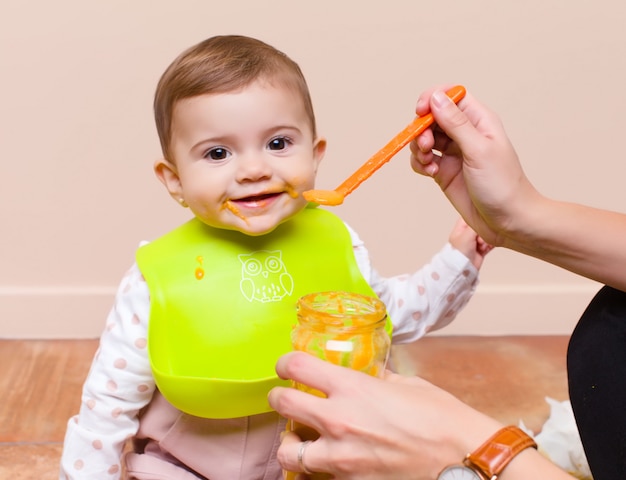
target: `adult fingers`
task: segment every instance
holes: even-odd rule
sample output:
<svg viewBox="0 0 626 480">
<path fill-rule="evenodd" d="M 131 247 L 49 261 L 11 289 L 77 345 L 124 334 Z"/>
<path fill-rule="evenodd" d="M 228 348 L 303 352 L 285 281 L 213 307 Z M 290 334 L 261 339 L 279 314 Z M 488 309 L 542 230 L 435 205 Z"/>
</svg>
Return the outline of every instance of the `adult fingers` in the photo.
<svg viewBox="0 0 626 480">
<path fill-rule="evenodd" d="M 326 405 L 326 399 L 292 388 L 284 387 L 275 387 L 268 393 L 268 401 L 271 407 L 284 417 L 288 418 L 298 423 L 306 425 L 317 431 L 323 430 L 323 419 L 331 414 L 330 407 Z"/>
<path fill-rule="evenodd" d="M 441 90 L 435 90 L 430 98 L 431 111 L 439 127 L 465 151 L 477 142 L 481 142 L 483 137 L 478 131 L 466 113 L 458 106 Z M 463 101 L 466 105 L 469 104 L 469 108 L 474 108 L 473 100 L 468 94 Z"/>
<path fill-rule="evenodd" d="M 276 371 L 281 378 L 288 379 L 317 390 L 328 396 L 332 389 L 341 385 L 341 377 L 345 368 L 338 367 L 316 358 L 309 354 L 302 352 L 290 352 L 279 359 L 276 366 Z M 330 414 L 326 399 L 294 388 L 276 387 L 269 392 L 268 399 L 270 406 L 282 415 L 295 421 L 309 426 L 321 432 L 323 419 Z M 338 378 L 333 382 L 331 378 Z M 330 374 L 325 372 L 331 370 Z"/>
<path fill-rule="evenodd" d="M 500 119 L 495 113 L 479 102 L 468 92 L 464 98 L 456 105 L 442 90 L 436 90 L 431 97 L 431 110 L 437 124 L 437 128 L 443 132 L 445 138 L 451 139 L 453 145 L 462 152 L 464 162 L 469 166 L 477 166 L 476 162 L 481 162 L 488 159 L 489 153 L 495 149 L 499 156 L 508 154 L 513 150 Z M 446 146 L 437 145 L 437 133 L 435 133 L 435 148 L 441 148 L 447 151 Z"/>
<path fill-rule="evenodd" d="M 433 93 L 439 90 L 446 91 L 456 84 L 442 84 L 435 87 L 431 87 L 431 88 L 423 92 L 419 97 L 417 101 L 415 111 L 418 116 L 423 116 L 429 113 L 431 108 L 430 103 L 430 99 Z"/>
<path fill-rule="evenodd" d="M 305 468 L 309 471 L 313 471 L 309 462 L 311 455 L 311 448 L 315 442 L 310 442 L 306 444 L 293 432 L 285 432 L 282 437 L 280 446 L 277 452 L 277 457 L 278 461 L 284 470 L 295 473 L 303 473 Z M 306 478 L 302 475 L 298 475 L 294 478 Z"/>
<path fill-rule="evenodd" d="M 290 379 L 318 390 L 328 395 L 333 391 L 341 390 L 346 385 L 352 382 L 359 381 L 364 377 L 369 378 L 366 374 L 359 372 L 324 361 L 304 352 L 291 352 L 282 356 L 278 361 L 276 365 L 276 371 L 281 378 L 286 379 Z"/>
</svg>

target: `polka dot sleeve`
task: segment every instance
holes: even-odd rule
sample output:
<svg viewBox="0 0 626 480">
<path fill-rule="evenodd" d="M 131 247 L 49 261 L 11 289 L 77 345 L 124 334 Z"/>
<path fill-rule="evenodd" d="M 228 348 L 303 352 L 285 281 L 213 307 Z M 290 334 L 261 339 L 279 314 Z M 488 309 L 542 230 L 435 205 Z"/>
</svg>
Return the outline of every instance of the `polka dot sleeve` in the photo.
<svg viewBox="0 0 626 480">
<path fill-rule="evenodd" d="M 62 454 L 60 479 L 119 479 L 121 474 L 121 456 L 125 441 L 136 433 L 138 428 L 137 412 L 149 403 L 155 388 L 146 348 L 147 324 L 150 305 L 148 288 L 135 264 L 124 277 L 117 292 L 113 306 L 107 318 L 106 328 L 101 337 L 99 348 L 95 355 L 87 378 L 84 384 L 79 414 L 69 420 Z"/>
<path fill-rule="evenodd" d="M 367 250 L 363 242 L 349 226 L 351 232 L 354 252 L 361 272 L 379 297 L 385 304 L 394 325 L 393 343 L 408 343 L 416 340 L 430 331 L 441 328 L 450 323 L 465 306 L 475 291 L 478 281 L 478 271 L 467 257 L 448 243 L 426 264 L 413 273 L 384 278 L 379 275 L 371 265 Z"/>
</svg>

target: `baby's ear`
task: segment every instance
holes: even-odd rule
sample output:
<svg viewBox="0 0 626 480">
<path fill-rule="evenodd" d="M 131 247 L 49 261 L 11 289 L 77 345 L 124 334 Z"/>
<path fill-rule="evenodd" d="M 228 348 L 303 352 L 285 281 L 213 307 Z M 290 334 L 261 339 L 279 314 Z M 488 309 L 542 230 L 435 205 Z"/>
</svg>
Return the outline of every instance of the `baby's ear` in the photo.
<svg viewBox="0 0 626 480">
<path fill-rule="evenodd" d="M 313 149 L 313 155 L 315 163 L 315 169 L 317 172 L 317 169 L 324 156 L 326 151 L 327 143 L 326 139 L 322 137 L 318 137 L 314 142 Z"/>
<path fill-rule="evenodd" d="M 157 177 L 164 185 L 174 200 L 185 206 L 183 194 L 183 189 L 177 171 L 176 166 L 167 160 L 165 159 L 160 159 L 154 162 L 154 170 Z"/>
</svg>

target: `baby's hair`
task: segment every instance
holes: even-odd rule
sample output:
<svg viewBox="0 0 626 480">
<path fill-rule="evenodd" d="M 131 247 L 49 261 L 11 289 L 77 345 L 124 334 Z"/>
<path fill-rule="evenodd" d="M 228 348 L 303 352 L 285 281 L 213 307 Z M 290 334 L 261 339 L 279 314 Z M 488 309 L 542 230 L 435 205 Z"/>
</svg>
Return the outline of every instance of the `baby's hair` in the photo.
<svg viewBox="0 0 626 480">
<path fill-rule="evenodd" d="M 180 100 L 204 94 L 225 93 L 237 91 L 258 80 L 264 80 L 273 85 L 277 84 L 292 89 L 301 96 L 305 110 L 310 121 L 314 138 L 316 134 L 315 118 L 309 90 L 305 79 L 299 66 L 285 54 L 260 40 L 244 36 L 230 35 L 212 37 L 186 50 L 173 61 L 163 74 L 157 86 L 154 102 L 154 110 L 156 125 L 164 158 L 174 163 L 170 150 L 173 109 Z"/>
</svg>

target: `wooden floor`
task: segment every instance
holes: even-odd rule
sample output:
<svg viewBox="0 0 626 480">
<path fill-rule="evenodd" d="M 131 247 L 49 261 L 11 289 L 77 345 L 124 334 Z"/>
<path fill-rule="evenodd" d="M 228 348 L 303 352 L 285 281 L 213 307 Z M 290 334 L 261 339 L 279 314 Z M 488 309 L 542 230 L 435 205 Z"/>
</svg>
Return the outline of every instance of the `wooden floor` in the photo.
<svg viewBox="0 0 626 480">
<path fill-rule="evenodd" d="M 539 431 L 549 414 L 546 396 L 559 400 L 567 400 L 565 359 L 568 337 L 439 337 L 431 336 L 409 346 L 394 347 L 392 362 L 394 369 L 408 375 L 417 374 L 447 389 L 474 407 L 507 423 L 517 424 L 521 420 L 534 431 Z M 67 419 L 77 412 L 82 384 L 97 346 L 97 340 L 52 340 L 48 341 L 0 340 L 0 391 L 4 393 L 0 409 L 0 479 L 15 480 L 46 480 L 58 478 L 58 465 Z"/>
</svg>

